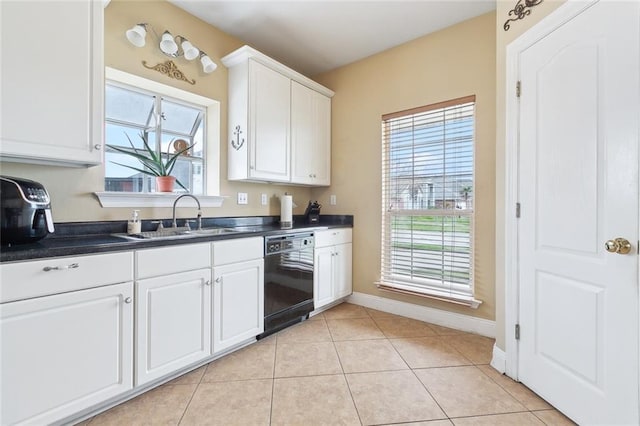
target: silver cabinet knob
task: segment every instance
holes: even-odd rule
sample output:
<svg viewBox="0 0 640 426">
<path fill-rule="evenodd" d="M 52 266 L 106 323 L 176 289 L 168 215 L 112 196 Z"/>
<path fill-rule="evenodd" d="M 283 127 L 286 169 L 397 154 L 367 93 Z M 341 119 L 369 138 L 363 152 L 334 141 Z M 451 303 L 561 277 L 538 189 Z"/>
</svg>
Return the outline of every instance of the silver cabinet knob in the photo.
<svg viewBox="0 0 640 426">
<path fill-rule="evenodd" d="M 211 281 L 210 280 L 206 280 L 205 283 L 205 285 L 209 286 L 211 285 Z"/>
<path fill-rule="evenodd" d="M 221 281 L 221 277 L 217 277 L 215 280 L 216 283 L 220 283 Z"/>
<path fill-rule="evenodd" d="M 128 297 L 124 299 L 124 301 L 126 304 L 130 304 L 132 302 L 132 298 L 130 297 Z"/>
<path fill-rule="evenodd" d="M 102 149 L 102 145 L 98 144 L 95 144 L 94 147 L 95 150 L 100 150 Z"/>
</svg>

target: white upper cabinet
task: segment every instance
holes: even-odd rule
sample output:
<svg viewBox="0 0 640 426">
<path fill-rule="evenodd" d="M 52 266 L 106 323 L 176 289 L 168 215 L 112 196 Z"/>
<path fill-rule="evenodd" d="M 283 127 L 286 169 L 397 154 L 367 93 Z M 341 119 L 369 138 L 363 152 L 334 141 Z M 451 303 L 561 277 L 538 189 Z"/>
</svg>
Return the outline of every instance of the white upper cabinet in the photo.
<svg viewBox="0 0 640 426">
<path fill-rule="evenodd" d="M 96 165 L 102 163 L 103 79 L 103 2 L 83 0 L 66 2 L 30 1 L 0 2 L 1 90 L 0 160 L 75 166 Z"/>
<path fill-rule="evenodd" d="M 290 82 L 288 78 L 277 72 L 257 62 L 249 60 L 249 109 L 251 113 L 248 118 L 249 140 L 249 177 L 253 179 L 288 182 L 290 178 Z"/>
<path fill-rule="evenodd" d="M 291 131 L 292 173 L 291 181 L 295 183 L 314 185 L 330 185 L 331 121 L 331 99 L 292 80 L 291 85 Z"/>
<path fill-rule="evenodd" d="M 242 180 L 310 185 L 330 185 L 330 123 L 332 91 L 249 47 L 245 46 L 221 59 L 229 69 L 228 179 L 233 180 Z"/>
</svg>

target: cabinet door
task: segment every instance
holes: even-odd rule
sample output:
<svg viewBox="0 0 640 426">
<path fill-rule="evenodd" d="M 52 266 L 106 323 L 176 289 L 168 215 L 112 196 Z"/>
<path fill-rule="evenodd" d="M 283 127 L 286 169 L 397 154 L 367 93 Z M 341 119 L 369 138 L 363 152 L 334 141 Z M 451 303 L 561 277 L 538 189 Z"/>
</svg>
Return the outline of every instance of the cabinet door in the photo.
<svg viewBox="0 0 640 426">
<path fill-rule="evenodd" d="M 102 162 L 103 82 L 103 2 L 84 0 L 78 1 L 0 2 L 2 63 L 1 70 L 1 156 L 5 160 L 83 165 L 94 165 Z M 61 64 L 61 51 L 66 53 Z"/>
<path fill-rule="evenodd" d="M 314 308 L 317 309 L 326 305 L 334 300 L 334 259 L 335 255 L 333 247 L 324 247 L 315 249 L 314 270 Z"/>
<path fill-rule="evenodd" d="M 158 378 L 203 359 L 211 355 L 211 340 L 211 302 L 210 269 L 200 270 L 141 280 L 136 283 L 136 306 L 137 310 L 136 329 L 137 336 L 136 353 L 136 386 Z"/>
<path fill-rule="evenodd" d="M 246 262 L 218 266 L 213 269 L 214 282 L 213 297 L 213 352 L 216 353 L 256 336 L 264 331 L 264 259 L 259 259 Z"/>
<path fill-rule="evenodd" d="M 334 300 L 350 295 L 352 292 L 352 243 L 341 244 L 334 247 L 335 258 L 334 267 L 335 279 L 334 296 Z"/>
<path fill-rule="evenodd" d="M 291 86 L 291 110 L 292 182 L 296 183 L 314 185 L 330 185 L 330 141 L 331 99 L 296 82 L 292 81 Z"/>
<path fill-rule="evenodd" d="M 250 154 L 249 174 L 250 178 L 272 181 L 289 182 L 290 175 L 290 79 L 277 72 L 272 70 L 257 62 L 249 60 L 249 130 Z"/>
<path fill-rule="evenodd" d="M 133 321 L 132 282 L 8 303 L 0 305 L 1 381 L 0 425 L 13 424 L 23 422 L 34 424 L 49 424 L 131 389 L 133 376 L 132 359 Z"/>
</svg>

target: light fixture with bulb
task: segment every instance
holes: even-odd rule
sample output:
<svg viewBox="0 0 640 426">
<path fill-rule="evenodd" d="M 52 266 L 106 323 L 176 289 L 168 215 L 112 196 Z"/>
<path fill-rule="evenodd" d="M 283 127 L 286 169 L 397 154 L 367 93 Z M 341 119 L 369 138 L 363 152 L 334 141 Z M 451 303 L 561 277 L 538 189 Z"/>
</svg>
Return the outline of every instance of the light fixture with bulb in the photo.
<svg viewBox="0 0 640 426">
<path fill-rule="evenodd" d="M 159 48 L 162 53 L 172 58 L 184 57 L 185 59 L 190 61 L 199 58 L 204 72 L 209 73 L 213 72 L 218 66 L 207 54 L 196 47 L 186 38 L 180 35 L 173 36 L 168 30 L 164 31 L 160 37 L 149 23 L 139 23 L 126 31 L 126 36 L 130 43 L 137 47 L 143 47 L 146 43 L 146 35 L 149 29 L 151 29 L 159 41 Z"/>
</svg>

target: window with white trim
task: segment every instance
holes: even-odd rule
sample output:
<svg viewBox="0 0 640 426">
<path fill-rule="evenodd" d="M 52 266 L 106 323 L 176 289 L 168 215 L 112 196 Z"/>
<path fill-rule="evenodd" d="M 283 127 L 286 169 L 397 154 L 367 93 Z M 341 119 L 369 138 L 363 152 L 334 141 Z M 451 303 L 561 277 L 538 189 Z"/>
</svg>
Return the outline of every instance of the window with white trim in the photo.
<svg viewBox="0 0 640 426">
<path fill-rule="evenodd" d="M 121 149 L 146 155 L 141 135 L 147 140 L 149 146 L 160 156 L 166 156 L 178 151 L 185 146 L 194 146 L 179 157 L 172 172 L 177 179 L 176 192 L 189 192 L 193 194 L 205 194 L 205 158 L 206 134 L 205 127 L 206 107 L 171 98 L 160 94 L 115 82 L 107 82 L 105 86 L 105 136 L 106 144 L 116 146 Z M 134 169 L 144 169 L 143 165 L 134 157 L 117 151 L 107 146 L 105 153 L 105 190 L 117 192 L 155 192 L 155 178 Z"/>
<path fill-rule="evenodd" d="M 383 210 L 381 276 L 378 286 L 382 289 L 436 298 L 476 307 L 481 303 L 473 298 L 474 149 L 475 95 L 436 104 L 384 115 L 382 119 L 382 176 Z"/>
</svg>

